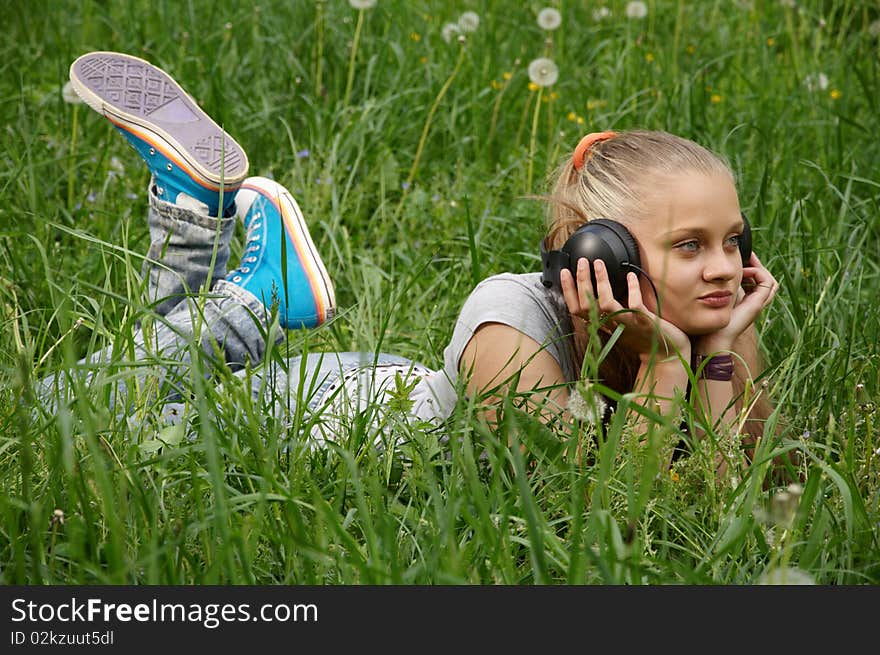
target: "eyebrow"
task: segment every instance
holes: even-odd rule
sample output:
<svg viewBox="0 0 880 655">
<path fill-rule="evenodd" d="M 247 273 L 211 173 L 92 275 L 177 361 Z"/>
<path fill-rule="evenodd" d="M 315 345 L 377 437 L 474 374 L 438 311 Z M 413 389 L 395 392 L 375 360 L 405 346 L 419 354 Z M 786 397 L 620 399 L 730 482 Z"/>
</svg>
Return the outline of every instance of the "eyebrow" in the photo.
<svg viewBox="0 0 880 655">
<path fill-rule="evenodd" d="M 677 235 L 696 234 L 703 236 L 707 235 L 709 233 L 705 228 L 697 226 L 692 227 L 685 227 L 672 230 L 662 235 L 662 238 L 669 238 Z M 744 229 L 744 223 L 741 219 L 729 229 L 728 232 L 742 232 Z"/>
</svg>

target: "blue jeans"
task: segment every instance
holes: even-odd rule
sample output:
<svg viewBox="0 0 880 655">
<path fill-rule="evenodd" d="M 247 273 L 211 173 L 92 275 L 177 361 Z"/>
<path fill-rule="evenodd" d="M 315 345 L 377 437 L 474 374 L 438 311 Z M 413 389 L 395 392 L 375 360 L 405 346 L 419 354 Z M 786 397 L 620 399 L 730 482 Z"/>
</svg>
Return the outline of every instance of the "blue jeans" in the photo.
<svg viewBox="0 0 880 655">
<path fill-rule="evenodd" d="M 243 383 L 248 379 L 254 399 L 271 392 L 270 402 L 263 403 L 277 419 L 285 420 L 292 410 L 291 403 L 304 403 L 308 414 L 330 407 L 336 420 L 347 411 L 361 409 L 369 402 L 383 401 L 397 374 L 419 377 L 436 374 L 404 357 L 380 353 L 314 353 L 266 363 L 247 373 L 246 364 L 261 364 L 269 341 L 281 343 L 285 334 L 276 322 L 270 325 L 268 311 L 253 295 L 225 279 L 236 217 L 217 219 L 165 202 L 156 196 L 150 183 L 148 223 L 151 241 L 143 272 L 149 282 L 148 290 L 153 312 L 135 328 L 132 343 L 112 345 L 79 362 L 78 368 L 85 370 L 84 385 L 91 386 L 99 375 L 112 381 L 115 369 L 126 368 L 125 380 L 113 381 L 110 404 L 127 403 L 129 385 L 152 385 L 162 397 L 162 414 L 168 423 L 178 423 L 186 414 L 186 391 L 192 371 L 192 351 L 198 349 L 209 356 L 200 361 L 222 360 Z M 63 371 L 41 380 L 39 393 L 52 412 L 57 401 L 70 387 L 70 372 Z M 317 444 L 332 438 L 339 424 L 330 419 L 311 431 Z M 119 361 L 123 353 L 128 353 L 127 361 Z M 205 285 L 208 293 L 197 293 Z"/>
</svg>

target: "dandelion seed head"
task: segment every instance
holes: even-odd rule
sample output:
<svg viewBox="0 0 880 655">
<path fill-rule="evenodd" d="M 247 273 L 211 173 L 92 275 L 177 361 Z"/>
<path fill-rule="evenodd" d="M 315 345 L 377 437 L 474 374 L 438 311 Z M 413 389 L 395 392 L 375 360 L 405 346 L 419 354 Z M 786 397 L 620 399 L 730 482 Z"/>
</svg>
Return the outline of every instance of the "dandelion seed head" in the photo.
<svg viewBox="0 0 880 655">
<path fill-rule="evenodd" d="M 635 19 L 641 19 L 646 17 L 648 12 L 647 5 L 643 2 L 637 0 L 628 3 L 625 10 L 627 17 Z"/>
<path fill-rule="evenodd" d="M 534 60 L 529 64 L 528 73 L 531 82 L 540 87 L 545 87 L 553 85 L 558 79 L 558 67 L 551 59 L 542 57 Z"/>
<path fill-rule="evenodd" d="M 604 19 L 610 16 L 612 14 L 608 8 L 603 6 L 593 10 L 592 15 L 594 21 L 599 21 Z"/>
<path fill-rule="evenodd" d="M 562 18 L 560 13 L 556 8 L 547 7 L 540 10 L 537 17 L 537 22 L 540 27 L 545 30 L 550 31 L 556 30 L 561 24 Z"/>
<path fill-rule="evenodd" d="M 470 11 L 466 11 L 459 17 L 458 25 L 462 32 L 474 32 L 479 27 L 480 21 L 480 17 L 476 12 Z"/>
<path fill-rule="evenodd" d="M 827 90 L 829 83 L 829 77 L 824 73 L 821 72 L 808 75 L 804 78 L 804 84 L 808 90 L 812 92 L 817 91 L 822 91 Z"/>
<path fill-rule="evenodd" d="M 374 8 L 378 0 L 348 0 L 351 7 L 357 10 L 364 10 Z"/>
<path fill-rule="evenodd" d="M 816 585 L 815 580 L 810 574 L 798 568 L 794 567 L 783 566 L 774 568 L 765 572 L 759 579 L 757 584 L 762 585 Z"/>
<path fill-rule="evenodd" d="M 442 27 L 441 32 L 442 37 L 447 43 L 451 42 L 453 35 L 457 34 L 461 31 L 458 24 L 449 22 L 451 23 L 447 23 Z"/>
<path fill-rule="evenodd" d="M 592 424 L 596 424 L 601 421 L 607 408 L 607 404 L 600 394 L 593 391 L 590 386 L 584 386 L 579 384 L 570 394 L 566 409 L 575 419 Z"/>
<path fill-rule="evenodd" d="M 82 104 L 83 102 L 79 95 L 75 91 L 70 80 L 64 84 L 62 91 L 62 96 L 64 101 L 69 104 Z"/>
<path fill-rule="evenodd" d="M 52 516 L 50 519 L 50 527 L 56 525 L 63 525 L 65 520 L 65 514 L 63 510 L 56 508 L 53 512 Z"/>
</svg>

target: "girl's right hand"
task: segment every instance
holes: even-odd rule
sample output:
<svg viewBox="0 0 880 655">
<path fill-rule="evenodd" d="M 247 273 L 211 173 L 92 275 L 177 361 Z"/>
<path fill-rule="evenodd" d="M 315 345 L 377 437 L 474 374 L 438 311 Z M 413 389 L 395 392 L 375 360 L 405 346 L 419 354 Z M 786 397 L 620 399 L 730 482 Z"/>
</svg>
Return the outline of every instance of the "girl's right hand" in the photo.
<svg viewBox="0 0 880 655">
<path fill-rule="evenodd" d="M 570 271 L 566 268 L 561 271 L 560 280 L 564 299 L 571 315 L 589 320 L 592 312 L 598 313 L 600 320 L 613 330 L 616 325 L 624 325 L 624 330 L 618 342 L 626 349 L 638 353 L 641 359 L 647 359 L 656 352 L 662 357 L 675 356 L 678 352 L 686 359 L 690 358 L 690 340 L 687 334 L 671 323 L 659 317 L 647 308 L 644 303 L 637 275 L 633 272 L 627 273 L 628 293 L 628 308 L 624 307 L 614 298 L 607 270 L 602 260 L 595 260 L 594 265 L 598 298 L 592 295 L 592 277 L 588 260 L 582 257 L 578 262 L 576 287 Z"/>
</svg>

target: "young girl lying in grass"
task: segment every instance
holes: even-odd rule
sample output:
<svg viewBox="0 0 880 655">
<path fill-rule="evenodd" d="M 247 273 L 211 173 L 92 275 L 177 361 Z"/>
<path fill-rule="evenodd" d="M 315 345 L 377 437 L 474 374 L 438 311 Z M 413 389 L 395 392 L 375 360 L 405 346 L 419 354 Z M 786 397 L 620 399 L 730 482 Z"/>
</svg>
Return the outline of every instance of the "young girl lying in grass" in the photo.
<svg viewBox="0 0 880 655">
<path fill-rule="evenodd" d="M 771 408 L 760 393 L 744 393 L 762 370 L 753 323 L 777 293 L 778 283 L 751 250 L 748 226 L 740 210 L 732 172 L 718 157 L 693 142 L 662 132 L 636 131 L 587 135 L 562 166 L 549 204 L 551 224 L 543 245 L 543 272 L 494 275 L 479 283 L 464 303 L 439 371 L 401 357 L 380 353 L 311 353 L 253 375 L 246 364 L 261 362 L 269 346 L 283 339 L 283 331 L 271 328 L 275 311 L 282 329 L 318 328 L 336 313 L 334 288 L 296 202 L 287 190 L 269 178 L 247 177 L 248 159 L 243 149 L 214 123 L 167 73 L 140 59 L 119 53 L 95 52 L 80 57 L 71 66 L 72 85 L 89 106 L 108 118 L 145 160 L 151 172 L 148 220 L 152 243 L 145 266 L 156 319 L 134 339 L 135 358 L 163 365 L 138 369 L 137 375 L 161 375 L 168 416 L 183 416 L 192 343 L 197 343 L 207 356 L 221 351 L 224 363 L 250 384 L 255 395 L 273 389 L 273 410 L 279 417 L 290 411 L 289 397 L 304 405 L 307 413 L 331 415 L 386 398 L 386 388 L 410 380 L 411 417 L 441 423 L 464 396 L 487 401 L 486 419 L 494 422 L 503 397 L 514 392 L 545 421 L 569 421 L 570 394 L 588 381 L 611 401 L 625 395 L 636 429 L 646 433 L 652 420 L 678 412 L 683 398 L 700 408 L 701 428 L 740 435 L 748 442 L 760 435 Z M 243 221 L 248 241 L 237 268 L 226 270 L 236 219 Z M 317 421 L 304 439 L 317 446 L 335 437 L 332 421 Z M 89 366 L 109 361 L 111 350 L 91 356 Z M 582 381 L 604 347 L 607 351 L 590 379 Z M 60 392 L 47 380 L 44 392 L 56 398 Z"/>
</svg>

